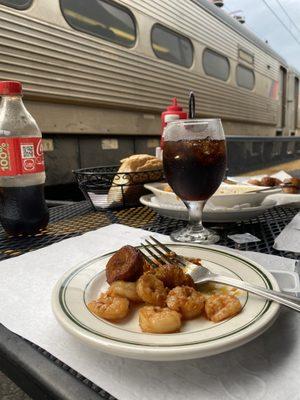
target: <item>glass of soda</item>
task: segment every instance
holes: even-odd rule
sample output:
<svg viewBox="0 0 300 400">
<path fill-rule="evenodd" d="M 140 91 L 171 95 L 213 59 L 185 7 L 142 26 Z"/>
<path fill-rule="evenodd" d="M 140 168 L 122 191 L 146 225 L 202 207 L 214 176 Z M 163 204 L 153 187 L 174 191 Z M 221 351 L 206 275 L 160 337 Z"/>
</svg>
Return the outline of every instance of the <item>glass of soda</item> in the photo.
<svg viewBox="0 0 300 400">
<path fill-rule="evenodd" d="M 187 120 L 180 120 L 169 123 L 165 129 L 164 136 L 163 163 L 166 179 L 176 195 L 183 201 L 188 210 L 189 216 L 189 224 L 184 228 L 171 234 L 171 238 L 176 241 L 183 242 L 190 242 L 207 244 L 216 243 L 220 238 L 216 233 L 203 227 L 202 222 L 203 209 L 207 200 L 213 195 L 220 185 L 223 179 L 226 168 L 226 145 L 224 133 L 220 119 L 191 119 Z"/>
</svg>

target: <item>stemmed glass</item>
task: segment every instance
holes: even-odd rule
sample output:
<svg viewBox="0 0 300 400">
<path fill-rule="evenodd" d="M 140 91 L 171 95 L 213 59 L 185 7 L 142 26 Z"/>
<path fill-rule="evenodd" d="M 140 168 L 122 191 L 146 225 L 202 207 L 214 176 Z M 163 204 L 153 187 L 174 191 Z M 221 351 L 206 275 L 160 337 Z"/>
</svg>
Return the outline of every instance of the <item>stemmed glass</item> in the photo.
<svg viewBox="0 0 300 400">
<path fill-rule="evenodd" d="M 164 136 L 163 162 L 166 179 L 176 195 L 182 200 L 188 209 L 189 217 L 189 222 L 186 227 L 171 234 L 171 238 L 176 241 L 185 242 L 191 242 L 207 244 L 216 243 L 220 238 L 216 233 L 203 227 L 202 222 L 203 209 L 207 200 L 213 195 L 220 185 L 223 179 L 226 168 L 226 146 L 224 133 L 220 119 L 189 119 L 187 120 L 180 120 L 169 123 L 165 129 Z"/>
</svg>

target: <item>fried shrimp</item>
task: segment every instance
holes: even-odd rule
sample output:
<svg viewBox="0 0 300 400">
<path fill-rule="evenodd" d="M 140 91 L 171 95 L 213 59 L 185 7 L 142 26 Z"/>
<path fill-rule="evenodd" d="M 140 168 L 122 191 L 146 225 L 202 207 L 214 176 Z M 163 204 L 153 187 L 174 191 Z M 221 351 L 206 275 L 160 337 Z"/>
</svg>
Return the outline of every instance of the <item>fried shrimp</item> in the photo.
<svg viewBox="0 0 300 400">
<path fill-rule="evenodd" d="M 136 282 L 115 281 L 110 285 L 109 291 L 108 289 L 108 294 L 113 297 L 123 297 L 133 302 L 142 302 L 142 299 L 138 296 L 136 286 Z"/>
<path fill-rule="evenodd" d="M 204 308 L 205 301 L 205 297 L 194 289 L 190 287 L 186 286 L 178 286 L 170 291 L 167 297 L 167 306 L 172 310 L 178 311 L 182 316 L 185 320 L 192 319 L 198 316 L 200 316 Z"/>
<path fill-rule="evenodd" d="M 89 303 L 88 308 L 92 313 L 102 318 L 115 321 L 120 320 L 126 317 L 129 311 L 129 301 L 127 298 L 119 297 L 113 297 L 106 293 L 102 293 L 98 299 Z"/>
<path fill-rule="evenodd" d="M 156 276 L 151 273 L 145 273 L 138 279 L 136 288 L 138 296 L 145 302 L 157 306 L 164 306 L 166 302 L 167 290 L 164 286 L 163 282 L 156 277 Z"/>
<path fill-rule="evenodd" d="M 139 311 L 139 323 L 141 328 L 143 332 L 154 333 L 170 333 L 179 331 L 181 326 L 181 315 L 177 312 L 168 308 L 157 307 L 149 306 L 143 306 Z"/>
<path fill-rule="evenodd" d="M 212 295 L 206 300 L 205 305 L 205 311 L 208 318 L 209 319 L 214 322 L 219 322 L 225 319 L 233 316 L 237 314 L 241 311 L 242 307 L 240 302 L 238 298 L 232 295 Z"/>
<path fill-rule="evenodd" d="M 186 286 L 195 287 L 194 281 L 193 280 L 190 275 L 186 274 L 180 267 L 172 265 L 164 265 L 152 270 L 151 273 L 155 275 L 158 279 L 162 281 L 164 285 L 170 289 L 171 289 L 177 286 L 181 286 L 185 285 Z"/>
</svg>

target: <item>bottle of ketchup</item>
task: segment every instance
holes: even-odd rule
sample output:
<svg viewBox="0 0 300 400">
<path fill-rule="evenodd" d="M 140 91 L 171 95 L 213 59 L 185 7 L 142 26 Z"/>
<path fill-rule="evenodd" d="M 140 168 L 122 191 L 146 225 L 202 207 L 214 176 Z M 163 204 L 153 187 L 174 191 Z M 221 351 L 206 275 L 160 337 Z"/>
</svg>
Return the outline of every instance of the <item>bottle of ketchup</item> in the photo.
<svg viewBox="0 0 300 400">
<path fill-rule="evenodd" d="M 172 100 L 172 104 L 168 106 L 166 110 L 161 114 L 161 129 L 162 135 L 161 133 L 160 147 L 156 147 L 156 157 L 160 159 L 162 159 L 163 144 L 164 130 L 168 123 L 176 120 L 183 119 L 187 119 L 187 113 L 183 111 L 183 108 L 177 103 L 177 99 L 175 96 Z"/>
</svg>

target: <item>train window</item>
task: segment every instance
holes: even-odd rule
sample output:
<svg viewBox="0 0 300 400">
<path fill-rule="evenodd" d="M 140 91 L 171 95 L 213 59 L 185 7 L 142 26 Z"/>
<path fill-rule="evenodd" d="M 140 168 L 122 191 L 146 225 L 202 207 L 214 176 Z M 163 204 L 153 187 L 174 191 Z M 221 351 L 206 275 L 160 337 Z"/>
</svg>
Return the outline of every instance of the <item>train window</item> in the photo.
<svg viewBox="0 0 300 400">
<path fill-rule="evenodd" d="M 25 9 L 29 8 L 32 3 L 33 0 L 0 0 L 0 4 L 2 4 L 6 6 L 18 9 Z"/>
<path fill-rule="evenodd" d="M 166 61 L 183 66 L 188 68 L 192 66 L 193 60 L 193 45 L 189 39 L 159 24 L 155 24 L 152 29 L 151 35 L 152 47 L 154 52 L 157 57 Z"/>
<path fill-rule="evenodd" d="M 66 20 L 74 29 L 85 32 L 123 46 L 128 47 L 134 46 L 136 39 L 136 30 L 134 17 L 128 9 L 109 0 L 60 0 L 62 12 Z"/>
<path fill-rule="evenodd" d="M 238 65 L 236 69 L 236 81 L 238 86 L 251 90 L 254 88 L 255 82 L 255 78 L 254 71 L 241 65 Z"/>
<path fill-rule="evenodd" d="M 228 79 L 230 70 L 230 65 L 228 59 L 224 56 L 210 49 L 206 48 L 203 53 L 203 59 L 202 57 L 203 67 L 206 74 L 215 78 L 226 81 Z"/>
<path fill-rule="evenodd" d="M 243 49 L 239 48 L 238 53 L 239 59 L 240 59 L 250 64 L 254 64 L 254 55 Z"/>
</svg>

